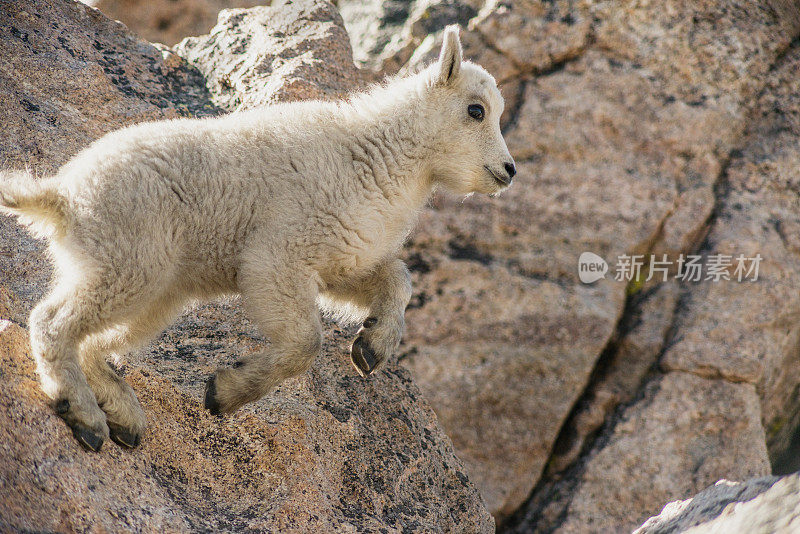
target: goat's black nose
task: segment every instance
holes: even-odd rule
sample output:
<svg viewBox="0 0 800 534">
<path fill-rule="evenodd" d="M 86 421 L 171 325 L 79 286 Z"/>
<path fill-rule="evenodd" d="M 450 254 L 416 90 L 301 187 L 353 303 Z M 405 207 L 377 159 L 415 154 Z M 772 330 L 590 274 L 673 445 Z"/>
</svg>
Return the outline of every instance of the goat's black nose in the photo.
<svg viewBox="0 0 800 534">
<path fill-rule="evenodd" d="M 509 178 L 513 178 L 514 177 L 516 173 L 516 169 L 514 163 L 508 163 L 508 162 L 503 165 L 505 169 L 508 174 Z"/>
</svg>

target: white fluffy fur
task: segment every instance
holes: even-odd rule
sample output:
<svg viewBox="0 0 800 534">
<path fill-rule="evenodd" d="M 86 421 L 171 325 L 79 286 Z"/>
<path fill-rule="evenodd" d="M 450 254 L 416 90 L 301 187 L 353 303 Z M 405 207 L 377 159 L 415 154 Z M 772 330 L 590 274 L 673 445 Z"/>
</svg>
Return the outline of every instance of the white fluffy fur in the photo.
<svg viewBox="0 0 800 534">
<path fill-rule="evenodd" d="M 271 341 L 269 350 L 246 358 L 239 367 L 219 370 L 215 377 L 216 400 L 224 413 L 264 395 L 281 380 L 307 370 L 320 348 L 321 336 L 318 302 L 360 320 L 369 315 L 377 321 L 359 334 L 381 361 L 394 352 L 404 329 L 403 313 L 411 294 L 408 270 L 396 256 L 432 190 L 439 185 L 459 194 L 500 192 L 511 179 L 503 166 L 512 162 L 498 125 L 504 104 L 493 78 L 479 66 L 463 61 L 456 28 L 447 29 L 440 61 L 416 75 L 392 81 L 343 102 L 309 102 L 282 104 L 216 118 L 144 123 L 107 134 L 75 157 L 52 178 L 35 181 L 10 173 L 0 174 L 0 205 L 34 223 L 39 234 L 47 234 L 56 269 L 53 290 L 33 311 L 30 322 L 32 344 L 44 388 L 54 400 L 68 399 L 67 423 L 108 437 L 110 427 L 141 434 L 145 417 L 130 387 L 107 366 L 106 357 L 124 352 L 159 333 L 188 300 L 241 292 L 247 313 Z M 481 122 L 466 113 L 469 104 L 483 104 L 486 114 Z"/>
</svg>

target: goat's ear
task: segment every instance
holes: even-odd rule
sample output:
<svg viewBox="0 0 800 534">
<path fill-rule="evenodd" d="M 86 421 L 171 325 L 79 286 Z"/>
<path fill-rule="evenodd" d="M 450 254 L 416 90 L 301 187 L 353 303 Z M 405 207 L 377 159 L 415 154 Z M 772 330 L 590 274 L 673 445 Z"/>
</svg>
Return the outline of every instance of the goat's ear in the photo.
<svg viewBox="0 0 800 534">
<path fill-rule="evenodd" d="M 438 62 L 437 84 L 446 85 L 450 83 L 458 77 L 461 68 L 462 58 L 462 49 L 459 37 L 459 30 L 457 25 L 448 25 L 444 31 L 443 38 L 443 43 Z"/>
</svg>

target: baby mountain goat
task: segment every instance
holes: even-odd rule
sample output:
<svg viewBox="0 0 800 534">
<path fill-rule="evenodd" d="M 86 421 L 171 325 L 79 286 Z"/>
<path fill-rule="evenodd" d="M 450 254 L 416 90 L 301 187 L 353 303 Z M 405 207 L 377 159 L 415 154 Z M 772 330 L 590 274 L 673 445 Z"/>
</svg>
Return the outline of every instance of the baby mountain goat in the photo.
<svg viewBox="0 0 800 534">
<path fill-rule="evenodd" d="M 0 207 L 17 216 L 37 235 L 47 237 L 56 269 L 52 290 L 33 310 L 29 323 L 32 347 L 44 391 L 54 400 L 55 409 L 85 447 L 97 451 L 107 437 L 129 448 L 138 445 L 147 421 L 133 390 L 106 362 L 157 335 L 189 300 L 240 292 L 246 313 L 272 343 L 263 352 L 246 357 L 231 368 L 219 369 L 206 386 L 205 405 L 213 414 L 228 413 L 261 397 L 287 378 L 306 372 L 320 350 L 322 333 L 318 304 L 331 311 L 344 310 L 363 325 L 351 347 L 351 359 L 358 372 L 365 377 L 395 352 L 404 330 L 404 311 L 412 294 L 408 269 L 396 256 L 432 190 L 440 185 L 456 194 L 497 193 L 508 187 L 516 170 L 498 125 L 504 102 L 491 75 L 475 64 L 463 62 L 457 27 L 448 27 L 438 62 L 417 74 L 392 81 L 342 102 L 305 102 L 282 104 L 211 119 L 186 119 L 140 124 L 107 134 L 71 160 L 54 177 L 36 180 L 26 172 L 0 172 Z"/>
</svg>

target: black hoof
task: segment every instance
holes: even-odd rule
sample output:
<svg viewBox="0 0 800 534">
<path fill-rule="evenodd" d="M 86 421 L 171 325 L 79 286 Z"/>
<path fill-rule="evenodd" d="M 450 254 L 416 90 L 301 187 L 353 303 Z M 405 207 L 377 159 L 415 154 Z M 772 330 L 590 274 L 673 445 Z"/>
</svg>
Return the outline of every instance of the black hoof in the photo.
<svg viewBox="0 0 800 534">
<path fill-rule="evenodd" d="M 215 376 L 212 376 L 208 381 L 206 385 L 204 402 L 205 408 L 209 410 L 212 415 L 221 415 L 220 405 L 216 397 L 216 389 Z"/>
<path fill-rule="evenodd" d="M 58 415 L 63 416 L 69 411 L 70 407 L 70 403 L 68 399 L 61 399 L 56 403 L 55 410 Z"/>
<path fill-rule="evenodd" d="M 82 426 L 76 426 L 72 428 L 73 434 L 80 444 L 89 450 L 95 452 L 99 451 L 104 441 L 103 437 L 96 434 L 87 428 Z"/>
<path fill-rule="evenodd" d="M 110 426 L 110 438 L 119 445 L 128 448 L 136 448 L 140 443 L 140 434 L 118 427 Z"/>
<path fill-rule="evenodd" d="M 375 353 L 367 344 L 361 336 L 358 336 L 354 342 L 351 349 L 351 360 L 359 374 L 365 378 L 373 371 L 379 362 L 379 360 Z"/>
</svg>

